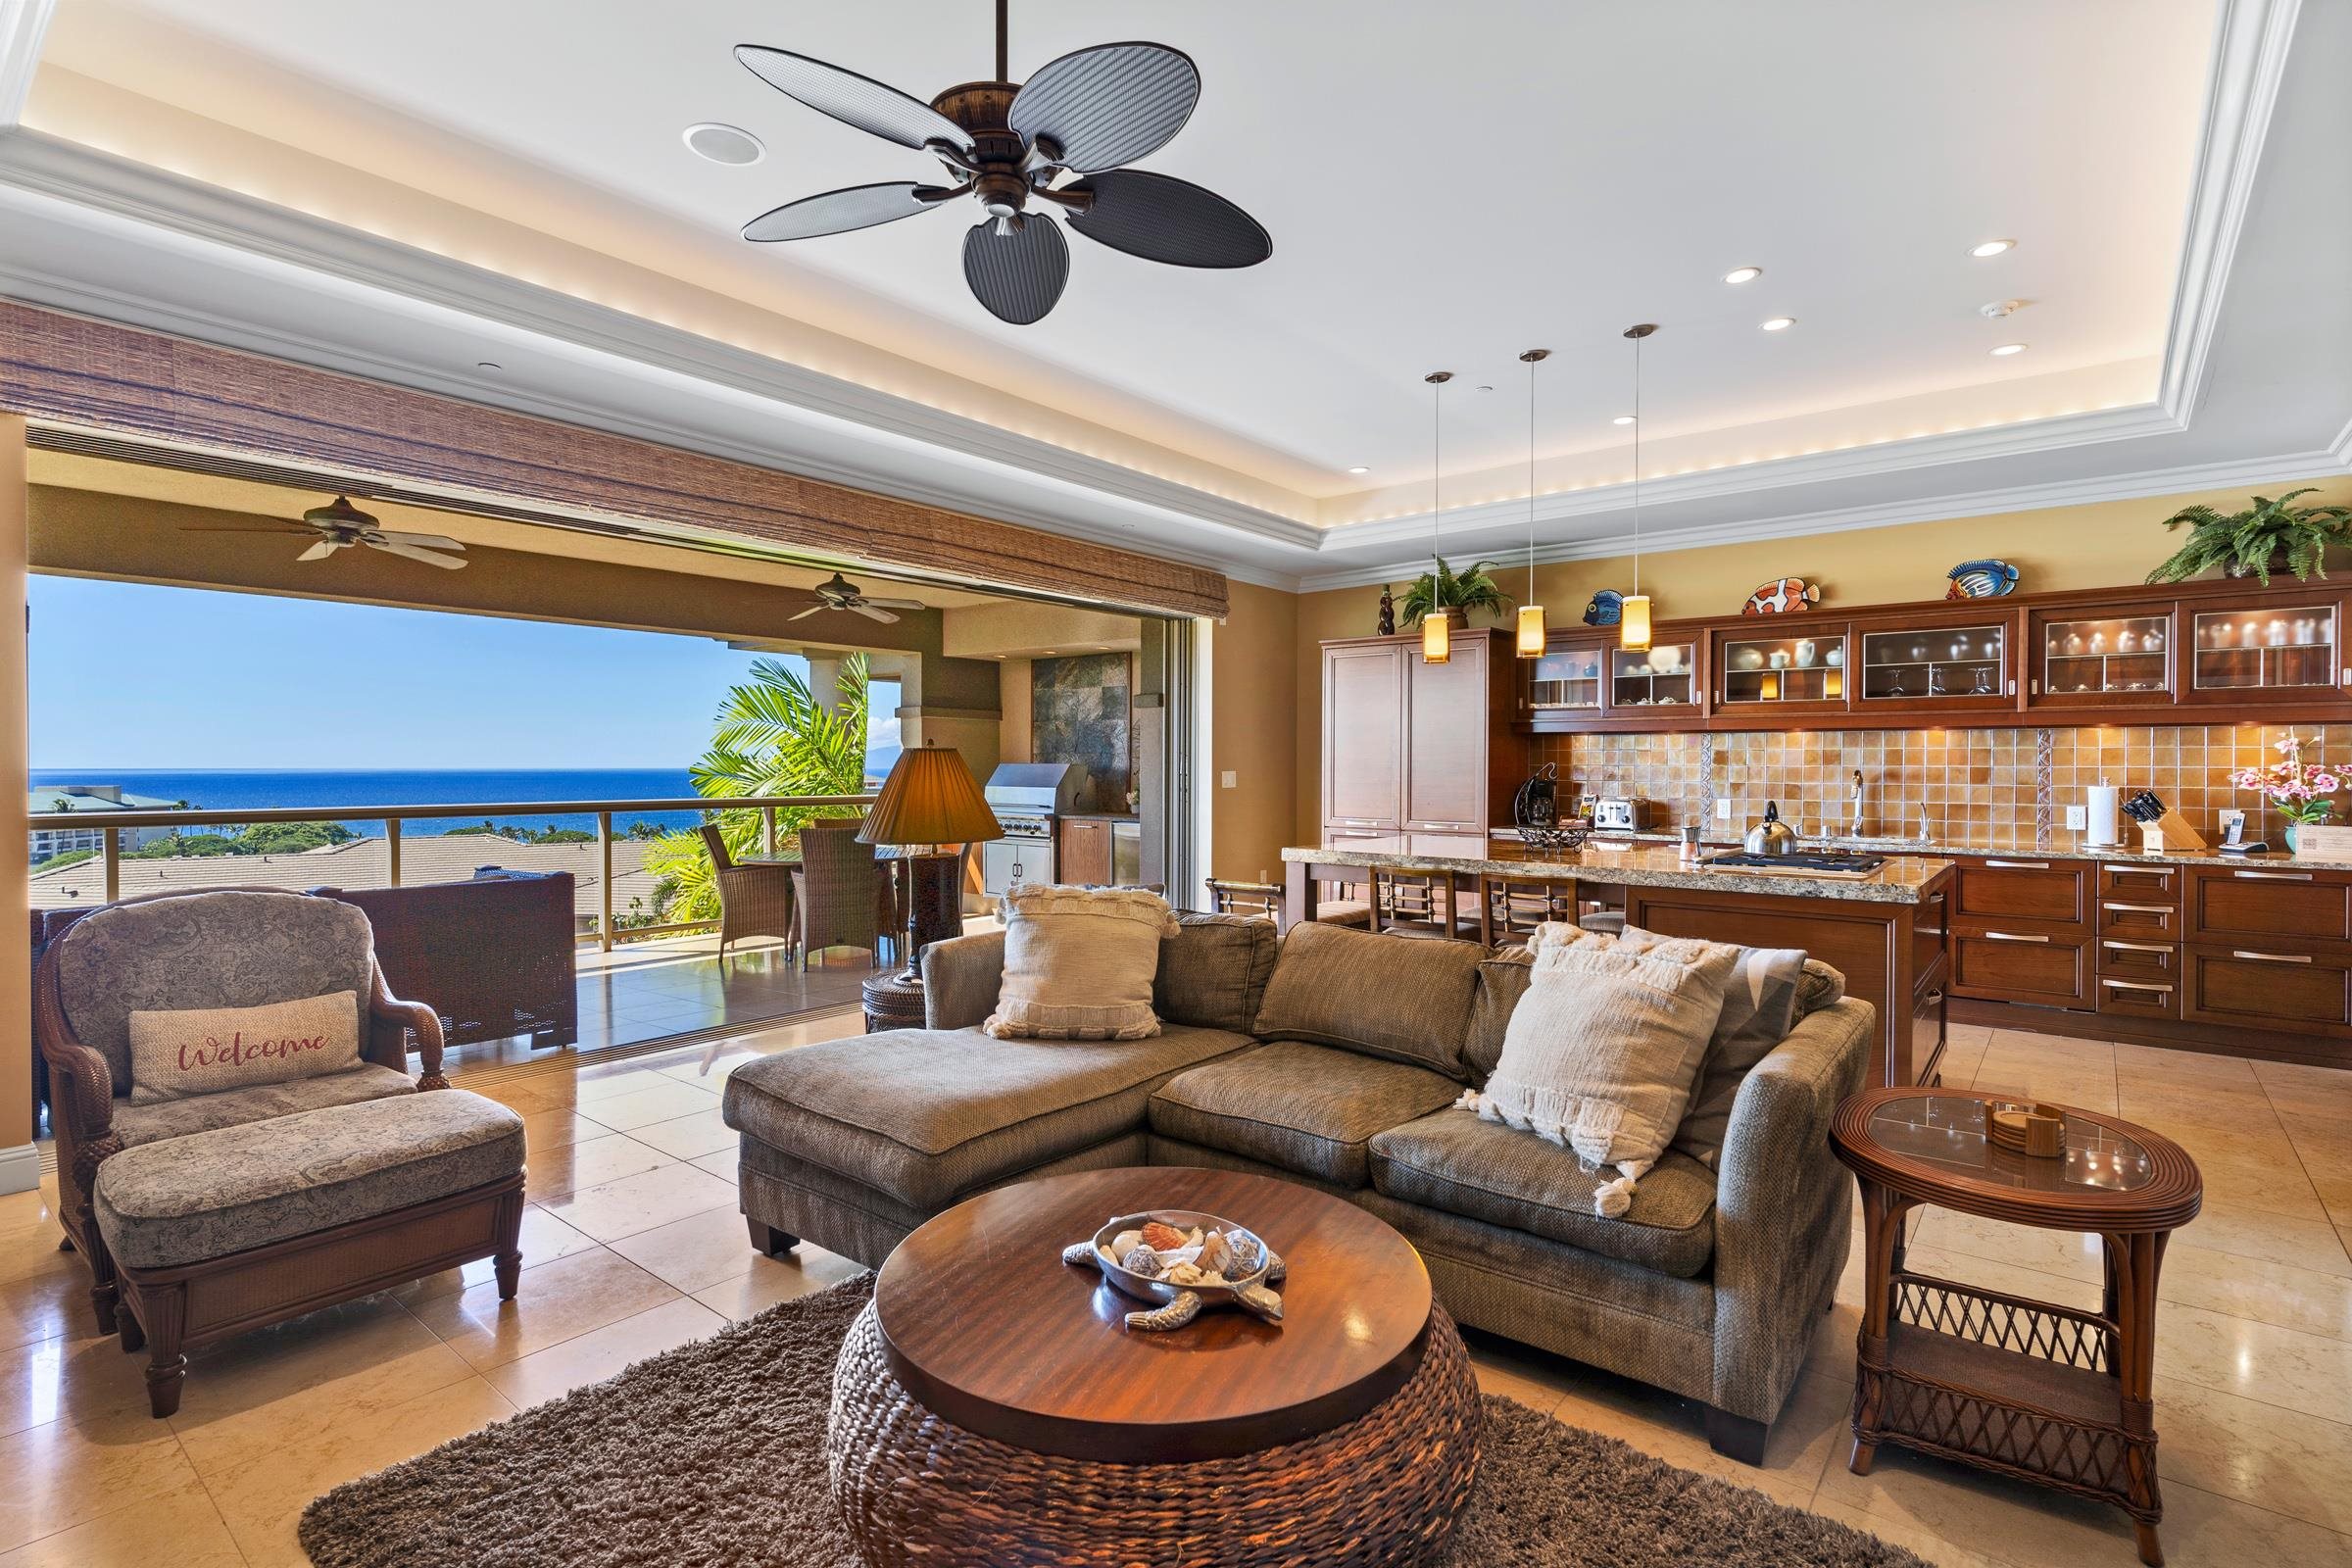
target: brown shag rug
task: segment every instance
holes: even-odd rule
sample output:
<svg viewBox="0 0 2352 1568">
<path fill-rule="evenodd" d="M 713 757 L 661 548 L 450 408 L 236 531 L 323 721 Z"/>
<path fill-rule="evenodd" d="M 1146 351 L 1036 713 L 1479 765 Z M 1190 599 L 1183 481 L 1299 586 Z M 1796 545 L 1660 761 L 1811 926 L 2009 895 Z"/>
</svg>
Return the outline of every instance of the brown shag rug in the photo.
<svg viewBox="0 0 2352 1568">
<path fill-rule="evenodd" d="M 404 1463 L 337 1488 L 309 1504 L 299 1539 L 318 1568 L 859 1568 L 830 1513 L 823 1447 L 834 1359 L 849 1325 L 870 1295 L 870 1274 L 771 1310 Z M 1926 1568 L 1919 1558 L 1864 1533 L 1650 1457 L 1618 1441 L 1565 1426 L 1514 1402 L 1488 1396 L 1480 1480 L 1458 1532 L 1453 1561 L 1478 1568 Z"/>
</svg>

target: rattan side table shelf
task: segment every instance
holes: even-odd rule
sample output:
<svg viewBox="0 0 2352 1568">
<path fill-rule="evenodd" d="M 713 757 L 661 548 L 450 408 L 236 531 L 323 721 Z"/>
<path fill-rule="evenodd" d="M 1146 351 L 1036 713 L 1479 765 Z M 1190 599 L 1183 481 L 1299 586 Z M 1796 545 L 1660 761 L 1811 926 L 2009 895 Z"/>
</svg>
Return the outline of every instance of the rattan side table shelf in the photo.
<svg viewBox="0 0 2352 1568">
<path fill-rule="evenodd" d="M 2139 1557 L 2152 1568 L 2164 1562 L 2156 1530 L 2161 1516 L 2151 1387 L 2158 1273 L 2170 1233 L 2197 1216 L 2202 1179 L 2188 1155 L 2171 1141 L 2115 1117 L 2068 1108 L 2063 1154 L 2041 1159 L 1999 1147 L 1986 1135 L 1986 1107 L 1999 1097 L 1896 1087 L 1864 1092 L 1839 1105 L 1830 1136 L 1836 1152 L 1860 1181 L 1866 1233 L 1866 1300 L 1859 1340 L 1850 1470 L 1867 1475 L 1880 1444 L 1893 1444 L 2117 1505 L 2133 1519 Z M 2105 1289 L 2100 1311 L 2088 1312 L 1915 1273 L 1904 1264 L 1903 1221 L 1923 1204 L 2014 1224 L 2099 1235 L 2105 1248 Z"/>
</svg>

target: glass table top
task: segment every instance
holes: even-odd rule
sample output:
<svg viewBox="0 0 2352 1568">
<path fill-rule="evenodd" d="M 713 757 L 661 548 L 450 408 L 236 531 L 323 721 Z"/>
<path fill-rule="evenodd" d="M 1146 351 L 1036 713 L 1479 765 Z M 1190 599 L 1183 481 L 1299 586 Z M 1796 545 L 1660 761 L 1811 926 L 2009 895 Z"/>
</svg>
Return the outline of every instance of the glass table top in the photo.
<svg viewBox="0 0 2352 1568">
<path fill-rule="evenodd" d="M 1882 1150 L 1927 1163 L 1971 1180 L 2030 1192 L 2063 1194 L 2088 1188 L 2127 1193 L 2147 1185 L 2153 1178 L 2152 1162 L 2141 1145 L 2083 1117 L 2070 1115 L 2066 1121 L 2062 1157 L 2035 1157 L 1992 1144 L 1986 1128 L 1987 1102 L 1975 1097 L 1927 1092 L 1887 1100 L 1871 1112 L 1867 1133 Z"/>
</svg>

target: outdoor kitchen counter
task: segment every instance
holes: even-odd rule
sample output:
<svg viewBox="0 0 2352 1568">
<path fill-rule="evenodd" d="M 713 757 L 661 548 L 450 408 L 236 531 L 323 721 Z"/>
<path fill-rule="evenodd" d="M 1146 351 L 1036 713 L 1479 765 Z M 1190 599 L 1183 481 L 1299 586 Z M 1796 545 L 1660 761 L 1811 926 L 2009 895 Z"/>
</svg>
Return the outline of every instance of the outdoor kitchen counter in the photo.
<svg viewBox="0 0 2352 1568">
<path fill-rule="evenodd" d="M 1507 881 L 1574 883 L 1623 889 L 1626 924 L 1670 937 L 1691 937 L 1755 947 L 1800 949 L 1842 972 L 1848 996 L 1871 1004 L 1878 1015 L 1879 1052 L 1873 1080 L 1888 1085 L 1932 1082 L 1937 1068 L 1945 1035 L 1946 915 L 1956 866 L 1943 858 L 1893 854 L 1877 870 L 1860 877 L 1705 867 L 1682 862 L 1677 849 L 1643 847 L 1546 852 L 1494 842 L 1485 857 L 1442 856 L 1361 848 L 1341 840 L 1325 848 L 1286 847 L 1284 925 L 1313 918 L 1327 888 L 1363 885 L 1392 876 L 1432 880 L 1439 917 L 1462 938 L 1494 942 L 1504 935 L 1495 922 L 1496 899 Z"/>
</svg>

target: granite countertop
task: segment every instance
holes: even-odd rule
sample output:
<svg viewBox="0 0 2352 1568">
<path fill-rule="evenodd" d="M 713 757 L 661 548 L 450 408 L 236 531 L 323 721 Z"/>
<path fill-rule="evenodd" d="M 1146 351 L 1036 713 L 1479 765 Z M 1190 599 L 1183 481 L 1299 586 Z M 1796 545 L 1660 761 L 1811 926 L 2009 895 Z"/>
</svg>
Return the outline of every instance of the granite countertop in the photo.
<svg viewBox="0 0 2352 1568">
<path fill-rule="evenodd" d="M 1890 855 L 1943 857 L 1960 855 L 2082 859 L 2121 863 L 2243 866 L 2277 869 L 2352 870 L 2352 859 L 2289 856 L 2284 852 L 2282 839 L 2274 839 L 2275 853 L 2230 855 L 2212 850 L 2144 852 L 2135 845 L 2092 846 L 2081 832 L 2060 831 L 2038 841 L 2031 835 L 1940 836 L 1923 841 L 1916 838 L 1800 836 L 1803 849 L 1851 849 Z M 1651 831 L 1632 836 L 1639 844 L 1677 844 L 1676 836 Z M 1708 851 L 1739 848 L 1741 840 L 1737 835 L 1704 840 Z M 1493 829 L 1495 841 L 1516 844 L 1516 829 Z"/>
<path fill-rule="evenodd" d="M 1138 821 L 1140 817 L 1134 812 L 1069 811 L 1056 813 L 1057 819 L 1066 821 L 1075 820 Z"/>
<path fill-rule="evenodd" d="M 1357 865 L 1412 872 L 1574 877 L 1599 884 L 1671 887 L 1773 896 L 1891 904 L 1916 904 L 1953 869 L 1948 859 L 1893 853 L 1878 870 L 1860 877 L 1696 866 L 1682 861 L 1679 851 L 1616 839 L 1623 849 L 1599 848 L 1594 841 L 1576 851 L 1533 851 L 1508 843 L 1495 843 L 1492 857 L 1435 856 L 1366 850 L 1351 844 L 1323 849 L 1292 847 L 1282 850 L 1283 861 Z"/>
</svg>

